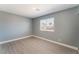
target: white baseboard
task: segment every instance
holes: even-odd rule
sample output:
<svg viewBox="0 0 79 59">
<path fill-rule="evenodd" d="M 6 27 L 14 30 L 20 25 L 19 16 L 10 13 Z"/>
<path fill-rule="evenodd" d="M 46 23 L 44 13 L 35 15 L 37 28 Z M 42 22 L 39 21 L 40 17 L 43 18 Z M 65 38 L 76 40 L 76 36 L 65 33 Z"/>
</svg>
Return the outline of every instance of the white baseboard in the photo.
<svg viewBox="0 0 79 59">
<path fill-rule="evenodd" d="M 0 43 L 1 44 L 3 44 L 11 42 L 22 39 L 32 37 L 34 35 L 30 35 L 28 36 L 22 37 L 14 39 L 1 42 Z"/>
<path fill-rule="evenodd" d="M 31 35 L 34 37 L 39 38 L 43 40 L 48 41 L 52 43 L 54 43 L 65 47 L 70 48 L 74 50 L 78 50 L 78 48 L 77 47 L 66 44 L 58 42 L 51 40 L 41 37 L 35 35 Z"/>
<path fill-rule="evenodd" d="M 38 38 L 43 39 L 41 40 L 49 41 L 49 42 L 57 44 L 62 46 L 76 50 L 78 50 L 78 48 L 74 46 L 69 45 L 62 43 L 51 40 L 41 37 L 34 35 L 31 35 L 23 37 L 10 40 L 6 41 L 0 42 L 0 44 L 3 44 L 11 42 L 22 39 L 32 37 L 32 36 Z"/>
</svg>

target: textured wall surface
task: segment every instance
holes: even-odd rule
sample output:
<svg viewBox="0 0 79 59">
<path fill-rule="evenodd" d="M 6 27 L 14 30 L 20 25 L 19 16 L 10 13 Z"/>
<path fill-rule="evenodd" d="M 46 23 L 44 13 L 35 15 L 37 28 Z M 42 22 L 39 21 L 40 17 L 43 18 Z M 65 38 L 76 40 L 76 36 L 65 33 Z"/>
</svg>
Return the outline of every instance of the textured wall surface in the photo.
<svg viewBox="0 0 79 59">
<path fill-rule="evenodd" d="M 32 34 L 32 20 L 28 18 L 23 17 L 11 14 L 4 12 L 0 12 L 0 41 L 7 41 L 8 40 L 17 38 L 27 36 L 31 34 Z"/>
<path fill-rule="evenodd" d="M 52 13 L 48 15 L 43 16 L 33 19 L 33 34 L 38 36 L 46 38 L 50 40 L 54 40 L 55 41 L 60 42 L 74 46 L 75 46 L 79 47 L 79 25 L 78 27 L 79 23 L 78 25 L 79 20 L 79 16 L 77 12 L 79 11 L 78 8 L 79 7 L 77 7 L 69 9 L 54 13 Z M 40 31 L 40 20 L 50 18 L 50 17 L 54 17 L 55 19 L 54 23 L 55 21 L 55 32 L 52 32 Z"/>
</svg>

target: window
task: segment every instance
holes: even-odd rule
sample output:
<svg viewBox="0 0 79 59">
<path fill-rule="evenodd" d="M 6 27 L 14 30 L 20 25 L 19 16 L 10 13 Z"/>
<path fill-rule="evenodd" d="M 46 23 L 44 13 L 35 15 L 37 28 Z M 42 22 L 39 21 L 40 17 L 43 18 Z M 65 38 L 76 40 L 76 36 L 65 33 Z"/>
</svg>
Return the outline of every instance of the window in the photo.
<svg viewBox="0 0 79 59">
<path fill-rule="evenodd" d="M 50 18 L 46 19 L 40 20 L 40 30 L 43 31 L 49 31 L 54 32 L 54 18 Z"/>
</svg>

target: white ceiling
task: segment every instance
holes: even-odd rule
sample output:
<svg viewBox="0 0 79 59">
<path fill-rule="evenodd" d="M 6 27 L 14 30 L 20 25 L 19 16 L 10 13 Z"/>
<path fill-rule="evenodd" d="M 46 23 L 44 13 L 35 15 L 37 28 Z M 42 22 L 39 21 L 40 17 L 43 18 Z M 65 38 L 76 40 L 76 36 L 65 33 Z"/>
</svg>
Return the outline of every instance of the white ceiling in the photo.
<svg viewBox="0 0 79 59">
<path fill-rule="evenodd" d="M 0 11 L 3 11 L 11 13 L 18 15 L 25 16 L 26 17 L 33 18 L 37 17 L 51 13 L 55 12 L 69 8 L 71 8 L 77 6 L 76 4 L 0 4 Z M 39 11 L 39 9 L 40 9 L 40 10 Z"/>
</svg>

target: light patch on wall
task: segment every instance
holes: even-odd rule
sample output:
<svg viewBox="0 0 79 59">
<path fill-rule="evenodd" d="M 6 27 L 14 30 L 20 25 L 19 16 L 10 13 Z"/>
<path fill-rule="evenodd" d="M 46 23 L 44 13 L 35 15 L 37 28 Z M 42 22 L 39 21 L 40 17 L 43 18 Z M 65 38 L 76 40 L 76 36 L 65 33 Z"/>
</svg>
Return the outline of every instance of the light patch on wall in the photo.
<svg viewBox="0 0 79 59">
<path fill-rule="evenodd" d="M 45 31 L 54 32 L 55 31 L 54 28 L 54 17 L 50 18 L 48 18 L 46 19 L 40 20 L 40 29 L 41 31 Z"/>
</svg>

